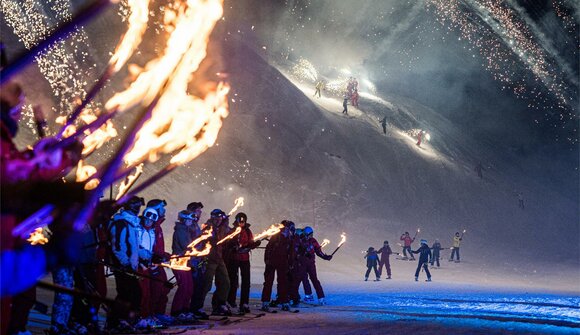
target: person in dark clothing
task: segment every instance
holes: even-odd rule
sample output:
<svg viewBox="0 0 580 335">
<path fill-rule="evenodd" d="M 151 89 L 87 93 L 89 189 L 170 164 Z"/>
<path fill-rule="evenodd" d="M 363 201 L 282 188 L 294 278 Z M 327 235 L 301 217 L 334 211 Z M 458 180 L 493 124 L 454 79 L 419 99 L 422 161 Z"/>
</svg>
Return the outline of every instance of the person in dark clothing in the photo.
<svg viewBox="0 0 580 335">
<path fill-rule="evenodd" d="M 310 227 L 304 227 L 304 233 L 307 243 L 307 253 L 305 261 L 306 272 L 312 283 L 317 294 L 318 299 L 320 305 L 325 305 L 325 295 L 322 286 L 319 281 L 317 276 L 316 265 L 315 261 L 317 256 L 325 260 L 329 261 L 332 259 L 332 255 L 327 255 L 323 252 L 321 247 L 317 241 L 313 236 L 314 230 Z"/>
<path fill-rule="evenodd" d="M 386 136 L 386 128 L 387 122 L 387 118 L 386 116 L 378 122 L 381 124 L 383 131 L 383 132 Z"/>
<path fill-rule="evenodd" d="M 480 179 L 483 179 L 483 171 L 484 169 L 481 162 L 477 162 L 479 163 L 474 167 L 474 170 L 477 174 Z"/>
<path fill-rule="evenodd" d="M 386 279 L 391 279 L 391 272 L 390 261 L 389 259 L 391 254 L 393 253 L 389 245 L 388 241 L 384 241 L 383 247 L 379 249 L 377 253 L 381 254 L 379 264 L 379 278 L 382 274 L 382 268 L 385 267 L 387 272 L 387 276 Z"/>
<path fill-rule="evenodd" d="M 293 241 L 294 257 L 291 261 L 290 268 L 290 287 L 289 298 L 292 302 L 292 307 L 299 307 L 300 300 L 299 289 L 301 283 L 303 283 L 305 294 L 304 302 L 312 302 L 312 291 L 306 270 L 306 258 L 308 253 L 307 249 L 308 241 L 302 229 L 296 229 Z"/>
<path fill-rule="evenodd" d="M 232 249 L 227 264 L 226 263 L 230 281 L 230 285 L 228 297 L 228 302 L 231 307 L 236 307 L 236 297 L 239 279 L 238 272 L 241 274 L 241 285 L 239 313 L 250 313 L 249 303 L 250 283 L 250 251 L 256 248 L 260 245 L 260 241 L 254 242 L 253 234 L 250 229 L 250 225 L 247 221 L 247 215 L 241 211 L 235 217 L 234 228 L 240 227 L 242 229 L 240 233 L 232 239 L 230 245 Z"/>
<path fill-rule="evenodd" d="M 440 260 L 439 262 L 440 256 L 440 250 L 442 250 L 441 244 L 440 243 L 438 239 L 435 239 L 435 241 L 432 246 L 431 248 L 432 252 L 432 257 L 430 263 L 430 264 L 432 267 L 436 261 L 437 267 L 440 267 Z"/>
<path fill-rule="evenodd" d="M 197 224 L 198 219 L 192 211 L 184 210 L 178 213 L 178 220 L 175 224 L 172 246 L 172 251 L 174 255 L 183 255 L 188 251 L 188 247 L 191 242 L 201 234 L 201 230 Z M 171 315 L 177 317 L 184 318 L 189 310 L 194 288 L 193 279 L 189 271 L 173 269 L 177 284 L 177 288 L 171 308 Z M 191 260 L 187 265 L 191 267 Z"/>
<path fill-rule="evenodd" d="M 208 315 L 202 310 L 205 297 L 203 294 L 204 279 L 205 267 L 204 268 L 205 261 L 197 257 L 192 257 L 190 260 L 191 273 L 193 285 L 193 291 L 191 299 L 190 309 L 196 318 L 207 319 Z M 203 204 L 200 202 L 193 202 L 187 205 L 187 210 L 193 212 L 196 221 L 195 225 L 201 234 L 201 229 L 197 223 L 202 214 Z"/>
<path fill-rule="evenodd" d="M 261 297 L 262 305 L 261 311 L 269 311 L 269 307 L 271 299 L 273 283 L 275 276 L 277 279 L 277 287 L 278 301 L 282 306 L 282 310 L 289 310 L 290 306 L 288 302 L 289 292 L 288 273 L 290 261 L 294 258 L 293 251 L 293 238 L 294 222 L 283 219 L 282 223 L 284 227 L 281 232 L 271 237 L 266 247 L 264 255 L 265 268 L 263 289 Z"/>
<path fill-rule="evenodd" d="M 216 291 L 212 300 L 212 315 L 232 315 L 227 303 L 228 293 L 230 285 L 228 273 L 223 256 L 224 248 L 223 244 L 218 245 L 217 243 L 230 233 L 229 228 L 228 217 L 221 209 L 215 209 L 211 212 L 211 216 L 206 224 L 204 230 L 212 229 L 212 236 L 206 241 L 211 244 L 211 250 L 207 257 L 207 263 L 204 278 L 204 283 L 202 294 L 202 302 L 211 288 L 215 278 Z"/>
<path fill-rule="evenodd" d="M 427 246 L 427 240 L 423 239 L 421 241 L 421 245 L 419 249 L 415 251 L 410 251 L 414 254 L 420 254 L 419 257 L 418 266 L 415 273 L 415 281 L 418 281 L 419 274 L 422 267 L 425 271 L 427 276 L 427 281 L 431 281 L 431 275 L 427 265 L 432 257 L 431 249 Z"/>
<path fill-rule="evenodd" d="M 346 94 L 345 93 L 343 100 L 343 109 L 342 113 L 348 115 L 348 104 L 349 96 Z"/>
<path fill-rule="evenodd" d="M 368 281 L 369 274 L 373 269 L 376 277 L 375 281 L 380 281 L 380 276 L 379 271 L 377 268 L 378 260 L 378 256 L 377 252 L 373 247 L 369 247 L 365 256 L 363 257 L 367 259 L 367 270 L 365 274 L 365 281 Z"/>
</svg>

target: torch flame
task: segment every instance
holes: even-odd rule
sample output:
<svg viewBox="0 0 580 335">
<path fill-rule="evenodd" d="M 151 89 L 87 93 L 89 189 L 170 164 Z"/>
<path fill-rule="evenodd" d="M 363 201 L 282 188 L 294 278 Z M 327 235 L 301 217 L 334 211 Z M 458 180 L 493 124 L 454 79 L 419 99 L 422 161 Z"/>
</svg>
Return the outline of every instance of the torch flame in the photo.
<svg viewBox="0 0 580 335">
<path fill-rule="evenodd" d="M 77 167 L 76 176 L 76 182 L 83 182 L 89 180 L 97 171 L 96 167 L 89 165 L 85 165 L 83 160 L 80 160 Z M 98 184 L 100 180 L 93 178 L 85 184 L 85 189 L 90 190 L 94 189 Z"/>
<path fill-rule="evenodd" d="M 244 204 L 244 198 L 242 197 L 240 197 L 235 200 L 235 205 L 232 209 L 227 215 L 229 216 L 233 214 L 238 208 L 243 206 Z"/>
<path fill-rule="evenodd" d="M 209 254 L 211 250 L 211 244 L 209 243 L 206 244 L 203 250 L 199 251 L 195 248 L 196 245 L 212 236 L 213 229 L 211 227 L 189 244 L 186 249 L 186 253 L 182 256 L 175 255 L 171 256 L 169 264 L 165 263 L 160 263 L 161 266 L 177 270 L 186 271 L 192 270 L 187 264 L 191 257 L 200 257 L 205 256 Z"/>
<path fill-rule="evenodd" d="M 109 65 L 114 72 L 118 72 L 128 59 L 134 52 L 137 46 L 141 43 L 142 37 L 146 29 L 149 15 L 149 0 L 128 0 L 128 5 L 130 9 L 131 13 L 128 20 L 129 24 L 129 28 L 118 45 L 114 54 L 109 61 Z"/>
<path fill-rule="evenodd" d="M 135 175 L 130 175 L 120 184 L 119 188 L 119 192 L 116 197 L 115 200 L 119 200 L 123 195 L 125 195 L 128 190 L 136 181 L 142 173 L 143 171 L 143 162 L 136 167 Z"/>
<path fill-rule="evenodd" d="M 238 226 L 232 233 L 228 235 L 218 242 L 217 241 L 217 245 L 218 245 L 230 239 L 231 239 L 237 235 L 241 232 L 241 227 Z"/>
<path fill-rule="evenodd" d="M 327 239 L 324 239 L 322 243 L 320 245 L 321 248 L 323 248 L 331 242 Z"/>
<path fill-rule="evenodd" d="M 45 237 L 43 233 L 43 229 L 39 227 L 34 230 L 34 231 L 30 233 L 30 236 L 26 241 L 30 242 L 31 245 L 42 245 L 46 244 L 49 240 Z"/>
<path fill-rule="evenodd" d="M 346 233 L 343 232 L 341 235 L 341 240 L 337 247 L 338 248 L 342 246 L 346 241 Z"/>
<path fill-rule="evenodd" d="M 281 224 L 275 224 L 271 225 L 268 229 L 259 234 L 254 236 L 254 241 L 257 241 L 274 235 L 280 232 L 284 227 L 284 225 L 280 223 Z"/>
</svg>

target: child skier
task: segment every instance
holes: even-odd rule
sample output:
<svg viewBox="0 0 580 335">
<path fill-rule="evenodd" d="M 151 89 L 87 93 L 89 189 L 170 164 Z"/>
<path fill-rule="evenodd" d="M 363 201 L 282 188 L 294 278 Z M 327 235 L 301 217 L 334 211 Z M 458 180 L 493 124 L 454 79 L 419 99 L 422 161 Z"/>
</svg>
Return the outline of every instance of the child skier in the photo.
<svg viewBox="0 0 580 335">
<path fill-rule="evenodd" d="M 441 245 L 438 239 L 435 239 L 435 241 L 432 246 L 431 248 L 432 250 L 432 257 L 430 263 L 431 266 L 433 266 L 435 262 L 437 263 L 437 267 L 440 267 L 440 261 L 439 263 L 440 254 L 440 250 L 442 250 Z"/>
<path fill-rule="evenodd" d="M 389 258 L 392 253 L 393 253 L 389 245 L 388 241 L 384 241 L 383 247 L 376 252 L 381 254 L 381 255 L 379 263 L 379 278 L 382 274 L 382 270 L 383 266 L 385 267 L 387 272 L 387 276 L 386 279 L 391 279 L 391 271 Z"/>
<path fill-rule="evenodd" d="M 363 257 L 367 259 L 367 270 L 365 274 L 365 281 L 368 281 L 368 278 L 371 271 L 373 268 L 376 278 L 375 282 L 376 281 L 380 281 L 380 276 L 379 272 L 377 268 L 378 259 L 378 255 L 374 248 L 373 247 L 369 247 L 367 251 L 367 254 Z"/>
<path fill-rule="evenodd" d="M 414 243 L 415 237 L 411 238 L 409 234 L 409 232 L 405 232 L 400 238 L 401 241 L 404 241 L 403 253 L 404 257 L 403 259 L 407 260 L 407 252 L 409 252 L 410 260 L 415 260 L 415 259 L 412 252 L 411 251 L 411 245 L 413 241 Z"/>
<path fill-rule="evenodd" d="M 415 251 L 410 251 L 415 254 L 420 254 L 417 268 L 415 274 L 415 281 L 418 281 L 418 277 L 422 267 L 425 271 L 427 276 L 427 281 L 431 281 L 431 275 L 428 268 L 427 264 L 432 257 L 431 249 L 427 246 L 427 240 L 423 239 L 421 241 L 421 245 L 419 249 Z"/>
<path fill-rule="evenodd" d="M 348 96 L 346 92 L 343 98 L 343 109 L 342 113 L 348 115 L 348 106 L 349 94 Z"/>
</svg>

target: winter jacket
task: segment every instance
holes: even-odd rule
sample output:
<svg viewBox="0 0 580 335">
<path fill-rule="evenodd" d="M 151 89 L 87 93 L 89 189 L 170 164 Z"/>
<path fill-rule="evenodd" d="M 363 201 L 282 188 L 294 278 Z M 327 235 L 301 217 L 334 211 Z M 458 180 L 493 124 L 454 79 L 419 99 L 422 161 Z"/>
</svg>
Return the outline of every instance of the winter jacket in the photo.
<svg viewBox="0 0 580 335">
<path fill-rule="evenodd" d="M 366 252 L 368 253 L 364 256 L 367 260 L 367 267 L 370 267 L 377 266 L 378 261 L 379 257 L 378 256 L 377 251 L 373 251 L 369 252 Z"/>
<path fill-rule="evenodd" d="M 425 263 L 429 262 L 432 256 L 431 249 L 425 244 L 421 244 L 421 246 L 418 250 L 414 251 L 410 251 L 415 254 L 420 254 L 419 259 L 419 263 Z"/>
<path fill-rule="evenodd" d="M 128 211 L 122 210 L 113 216 L 109 228 L 111 239 L 111 244 L 114 260 L 124 267 L 130 267 L 135 271 L 137 268 L 139 256 L 139 243 L 138 232 L 140 228 L 140 218 Z"/>
<path fill-rule="evenodd" d="M 235 252 L 232 255 L 232 259 L 239 261 L 250 261 L 250 254 L 249 256 L 250 250 L 255 248 L 256 244 L 253 240 L 253 234 L 250 228 L 250 224 L 246 223 L 241 231 L 234 239 L 235 242 L 234 249 Z"/>
<path fill-rule="evenodd" d="M 435 257 L 435 255 L 439 255 L 442 248 L 441 249 L 441 244 L 439 242 L 435 242 L 434 244 L 433 242 L 432 248 L 431 246 L 433 256 Z"/>
<path fill-rule="evenodd" d="M 172 253 L 175 255 L 184 255 L 186 251 L 188 246 L 194 239 L 198 237 L 201 233 L 199 226 L 194 222 L 190 227 L 180 222 L 175 222 L 172 244 Z"/>
<path fill-rule="evenodd" d="M 153 254 L 154 246 L 156 239 L 154 226 L 149 229 L 142 226 L 138 230 L 139 236 L 139 256 L 140 262 L 146 264 L 150 264 Z"/>
<path fill-rule="evenodd" d="M 458 236 L 454 236 L 453 239 L 453 247 L 455 248 L 459 248 L 460 246 L 460 245 L 462 238 Z"/>
<path fill-rule="evenodd" d="M 228 226 L 228 221 L 220 218 L 210 218 L 207 222 L 205 226 L 204 231 L 212 228 L 212 236 L 209 238 L 207 243 L 211 243 L 211 248 L 210 252 L 207 257 L 208 261 L 215 263 L 219 263 L 224 261 L 224 250 L 227 246 L 227 244 L 223 243 L 219 245 L 216 244 L 230 233 L 230 229 Z"/>
<path fill-rule="evenodd" d="M 315 255 L 317 255 L 321 258 L 326 260 L 330 260 L 330 256 L 325 254 L 322 250 L 322 248 L 314 237 L 310 237 L 310 238 L 306 240 L 307 246 L 307 259 L 313 262 L 315 261 Z"/>
<path fill-rule="evenodd" d="M 410 247 L 411 245 L 413 241 L 414 243 L 415 238 L 411 238 L 411 237 L 406 235 L 402 235 L 400 238 L 401 241 L 404 241 L 404 246 L 406 247 Z"/>
<path fill-rule="evenodd" d="M 390 246 L 386 245 L 388 246 L 384 246 L 376 252 L 381 254 L 380 260 L 384 262 L 385 261 L 389 259 L 389 257 L 392 253 Z"/>
<path fill-rule="evenodd" d="M 158 221 L 154 223 L 155 237 L 155 241 L 153 251 L 154 254 L 161 255 L 166 255 L 165 248 L 163 229 L 162 229 L 161 225 L 165 220 L 166 219 L 160 217 Z"/>
<path fill-rule="evenodd" d="M 293 246 L 293 235 L 286 236 L 281 232 L 271 237 L 266 247 L 264 255 L 264 261 L 266 265 L 280 265 L 293 263 L 293 261 L 295 258 L 295 252 Z"/>
</svg>

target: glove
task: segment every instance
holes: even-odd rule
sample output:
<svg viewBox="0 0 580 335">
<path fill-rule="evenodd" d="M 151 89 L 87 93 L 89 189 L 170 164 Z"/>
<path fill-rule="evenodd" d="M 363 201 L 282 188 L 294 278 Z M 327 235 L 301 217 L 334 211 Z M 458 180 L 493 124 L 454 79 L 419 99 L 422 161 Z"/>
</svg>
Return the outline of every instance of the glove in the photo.
<svg viewBox="0 0 580 335">
<path fill-rule="evenodd" d="M 261 240 L 257 240 L 259 241 L 254 242 L 252 246 L 250 247 L 253 249 L 254 249 L 260 246 L 261 244 Z"/>
<path fill-rule="evenodd" d="M 324 255 L 323 259 L 329 261 L 334 257 L 331 255 Z"/>
</svg>

